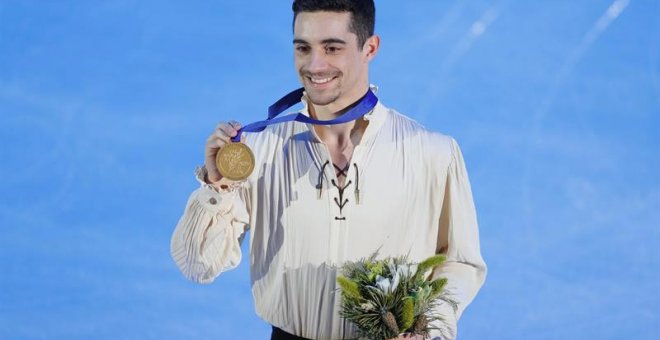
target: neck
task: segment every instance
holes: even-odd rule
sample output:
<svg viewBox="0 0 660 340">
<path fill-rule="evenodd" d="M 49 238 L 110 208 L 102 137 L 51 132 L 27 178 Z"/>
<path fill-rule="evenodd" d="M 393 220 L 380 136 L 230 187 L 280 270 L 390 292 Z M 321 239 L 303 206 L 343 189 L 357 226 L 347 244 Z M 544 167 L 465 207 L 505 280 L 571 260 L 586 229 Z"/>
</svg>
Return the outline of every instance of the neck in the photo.
<svg viewBox="0 0 660 340">
<path fill-rule="evenodd" d="M 315 124 L 314 129 L 318 136 L 324 143 L 334 145 L 346 145 L 350 143 L 354 145 L 359 144 L 362 135 L 368 124 L 368 122 L 362 119 L 358 119 L 347 123 L 323 126 Z M 323 106 L 309 105 L 309 113 L 313 118 L 321 120 L 329 120 L 337 118 L 353 108 L 366 93 L 368 89 L 368 84 L 363 91 L 356 92 L 359 93 L 352 97 Z"/>
<path fill-rule="evenodd" d="M 339 117 L 355 105 L 367 92 L 369 88 L 368 84 L 365 84 L 351 94 L 338 99 L 330 104 L 324 105 L 317 105 L 310 102 L 309 109 L 309 113 L 313 118 L 321 120 L 330 120 Z"/>
</svg>

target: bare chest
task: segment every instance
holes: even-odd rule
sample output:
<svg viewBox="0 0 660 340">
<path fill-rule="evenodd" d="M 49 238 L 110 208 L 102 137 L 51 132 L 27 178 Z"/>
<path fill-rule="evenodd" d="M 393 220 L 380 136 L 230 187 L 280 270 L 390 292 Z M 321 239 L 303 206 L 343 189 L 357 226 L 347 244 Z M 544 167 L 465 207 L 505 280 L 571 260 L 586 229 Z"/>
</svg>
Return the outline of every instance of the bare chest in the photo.
<svg viewBox="0 0 660 340">
<path fill-rule="evenodd" d="M 353 154 L 354 148 L 353 144 L 349 144 L 344 146 L 332 145 L 327 145 L 331 160 L 336 176 L 338 182 L 340 186 L 343 186 L 346 180 L 347 171 L 350 166 L 350 162 Z"/>
</svg>

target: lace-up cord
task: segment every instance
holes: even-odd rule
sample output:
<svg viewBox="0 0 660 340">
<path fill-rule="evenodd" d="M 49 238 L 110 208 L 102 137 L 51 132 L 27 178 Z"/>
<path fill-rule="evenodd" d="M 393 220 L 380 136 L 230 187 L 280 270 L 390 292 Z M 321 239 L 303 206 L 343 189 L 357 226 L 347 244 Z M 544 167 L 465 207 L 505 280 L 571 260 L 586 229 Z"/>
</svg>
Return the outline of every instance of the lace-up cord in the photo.
<svg viewBox="0 0 660 340">
<path fill-rule="evenodd" d="M 355 187 L 354 192 L 356 203 L 358 206 L 360 203 L 360 199 L 359 180 L 359 171 L 358 167 L 356 163 L 353 163 L 353 165 L 355 169 L 355 173 L 356 183 Z"/>
<path fill-rule="evenodd" d="M 317 187 L 316 187 L 318 190 L 318 199 L 320 199 L 322 198 L 323 190 L 323 179 L 325 176 L 325 170 L 326 166 L 331 162 L 327 161 L 323 164 L 323 165 L 319 174 Z"/>
<path fill-rule="evenodd" d="M 339 196 L 332 198 L 339 209 L 340 216 L 335 216 L 335 220 L 347 220 L 343 215 L 343 209 L 349 201 L 349 199 L 344 197 L 344 191 L 354 182 L 350 179 L 344 186 L 340 186 L 333 178 L 330 183 L 338 190 Z M 318 190 L 318 198 L 321 199 L 323 192 L 323 181 L 325 177 L 325 169 L 330 163 L 330 161 L 326 161 L 321 168 L 318 178 L 318 183 L 316 187 Z M 359 175 L 359 169 L 356 163 L 352 163 L 355 169 L 355 187 L 354 192 L 356 204 L 360 204 Z M 347 172 L 350 166 L 348 163 L 343 169 L 333 163 L 333 165 L 336 170 L 336 176 L 338 177 L 342 176 L 347 178 Z"/>
<path fill-rule="evenodd" d="M 336 175 L 337 177 L 342 176 L 347 177 L 347 172 L 350 165 L 348 163 L 343 169 L 339 167 L 333 163 L 333 165 L 336 170 Z"/>
</svg>

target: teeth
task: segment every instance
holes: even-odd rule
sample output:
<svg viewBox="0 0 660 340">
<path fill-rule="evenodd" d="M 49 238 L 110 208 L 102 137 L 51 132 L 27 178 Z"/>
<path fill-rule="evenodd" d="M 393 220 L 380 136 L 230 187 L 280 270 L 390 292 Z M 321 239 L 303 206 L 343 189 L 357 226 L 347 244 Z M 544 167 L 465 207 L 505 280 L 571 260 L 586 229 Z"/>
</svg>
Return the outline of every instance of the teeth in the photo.
<svg viewBox="0 0 660 340">
<path fill-rule="evenodd" d="M 328 82 L 332 80 L 334 78 L 330 77 L 328 78 L 320 78 L 322 79 L 316 78 L 310 78 L 311 81 L 316 84 L 323 84 Z"/>
</svg>

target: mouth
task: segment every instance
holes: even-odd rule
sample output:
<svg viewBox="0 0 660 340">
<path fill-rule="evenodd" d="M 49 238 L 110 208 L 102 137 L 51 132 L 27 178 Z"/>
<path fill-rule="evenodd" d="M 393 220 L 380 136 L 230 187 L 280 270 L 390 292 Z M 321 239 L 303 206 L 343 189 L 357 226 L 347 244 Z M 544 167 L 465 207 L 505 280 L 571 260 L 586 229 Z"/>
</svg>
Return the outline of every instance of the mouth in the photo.
<svg viewBox="0 0 660 340">
<path fill-rule="evenodd" d="M 324 76 L 320 77 L 312 76 L 307 76 L 305 77 L 312 86 L 312 87 L 317 88 L 319 89 L 328 87 L 330 83 L 334 80 L 338 78 L 337 76 Z"/>
</svg>

